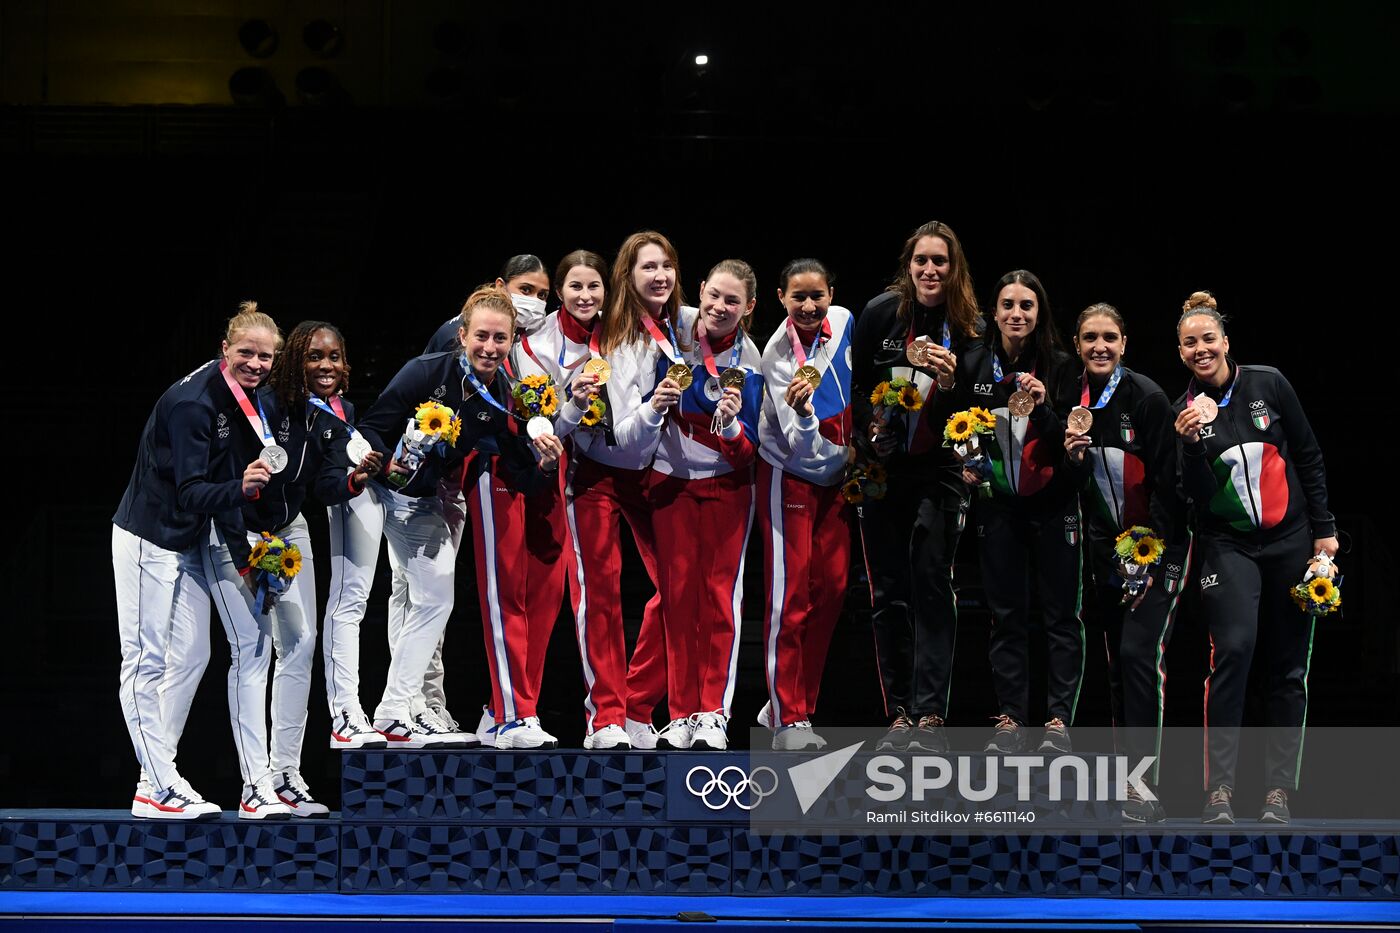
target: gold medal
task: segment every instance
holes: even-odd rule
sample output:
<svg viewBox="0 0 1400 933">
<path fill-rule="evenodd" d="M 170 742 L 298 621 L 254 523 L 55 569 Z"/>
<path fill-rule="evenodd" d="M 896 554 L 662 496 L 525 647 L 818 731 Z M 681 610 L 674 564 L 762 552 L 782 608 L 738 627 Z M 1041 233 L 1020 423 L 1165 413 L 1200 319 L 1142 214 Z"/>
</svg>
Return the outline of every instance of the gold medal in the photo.
<svg viewBox="0 0 1400 933">
<path fill-rule="evenodd" d="M 1201 412 L 1199 423 L 1203 425 L 1211 424 L 1218 417 L 1218 406 L 1216 402 L 1208 396 L 1204 395 L 1197 395 L 1192 402 L 1192 406 Z"/>
<path fill-rule="evenodd" d="M 1087 434 L 1093 423 L 1093 416 L 1089 409 L 1080 406 L 1072 409 L 1067 418 L 1067 425 L 1069 432 L 1079 435 Z"/>
<path fill-rule="evenodd" d="M 818 388 L 822 379 L 820 372 L 814 367 L 810 365 L 804 365 L 796 369 L 795 378 L 802 380 L 811 385 L 814 390 Z"/>
<path fill-rule="evenodd" d="M 933 342 L 925 337 L 918 337 L 911 341 L 906 349 L 906 356 L 910 364 L 915 367 L 927 367 L 929 363 L 929 351 Z"/>
<path fill-rule="evenodd" d="M 583 372 L 597 375 L 597 386 L 605 385 L 610 376 L 611 370 L 610 364 L 604 359 L 600 357 L 595 357 L 588 360 L 583 366 Z"/>
<path fill-rule="evenodd" d="M 681 390 L 687 389 L 693 383 L 693 377 L 691 369 L 685 363 L 675 363 L 669 367 L 666 373 L 666 377 L 678 385 Z"/>
<path fill-rule="evenodd" d="M 1028 391 L 1018 390 L 1010 396 L 1008 403 L 1008 410 L 1013 417 L 1028 417 L 1035 407 L 1034 397 Z"/>
<path fill-rule="evenodd" d="M 722 371 L 719 377 L 719 382 L 722 388 L 738 388 L 742 389 L 746 380 L 746 372 L 742 368 L 732 367 Z"/>
</svg>

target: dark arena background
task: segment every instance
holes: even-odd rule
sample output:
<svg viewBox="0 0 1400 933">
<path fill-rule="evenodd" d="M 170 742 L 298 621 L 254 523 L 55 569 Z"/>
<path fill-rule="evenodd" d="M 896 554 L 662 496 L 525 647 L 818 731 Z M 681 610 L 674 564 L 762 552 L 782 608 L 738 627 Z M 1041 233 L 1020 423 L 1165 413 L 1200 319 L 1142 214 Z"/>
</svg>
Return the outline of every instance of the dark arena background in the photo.
<svg viewBox="0 0 1400 933">
<path fill-rule="evenodd" d="M 1044 281 L 1062 334 L 1087 304 L 1107 300 L 1127 317 L 1128 363 L 1177 395 L 1186 384 L 1173 329 L 1184 298 L 1198 288 L 1217 294 L 1238 361 L 1276 365 L 1293 381 L 1321 444 L 1344 550 L 1345 614 L 1318 623 L 1307 725 L 1369 727 L 1376 743 L 1395 744 L 1400 717 L 1393 460 L 1397 192 L 1393 147 L 1400 90 L 1392 65 L 1400 18 L 1392 7 L 1304 2 L 1090 6 L 1054 4 L 508 4 L 323 0 L 173 2 L 6 0 L 0 8 L 0 161 L 3 166 L 4 359 L 0 408 L 10 435 L 0 685 L 12 739 L 0 748 L 0 930 L 86 912 L 65 901 L 6 903 L 19 892 L 97 890 L 447 893 L 453 885 L 354 885 L 348 857 L 313 884 L 170 874 L 154 881 L 133 863 L 118 877 L 36 870 L 45 826 L 122 820 L 138 769 L 117 700 L 118 654 L 110 526 L 149 410 L 168 385 L 212 356 L 237 301 L 252 297 L 288 331 L 299 319 L 329 319 L 345 332 L 359 410 L 512 253 L 537 253 L 549 267 L 575 247 L 612 257 L 629 232 L 656 228 L 677 244 L 687 299 L 717 260 L 743 257 L 760 275 L 753 333 L 761 346 L 783 318 L 775 293 L 782 264 L 810 254 L 834 270 L 836 303 L 857 312 L 890 282 L 904 237 L 925 220 L 942 219 L 961 236 L 983 308 L 1004 271 L 1030 268 Z M 954 930 L 1015 920 L 1060 923 L 1400 922 L 1400 859 L 1394 827 L 1379 836 L 1373 887 L 1282 890 L 1338 900 L 1327 912 L 1195 913 L 1207 900 L 1123 907 L 1124 887 L 999 889 L 1004 893 L 1088 896 L 1082 911 L 1051 900 L 966 908 L 929 899 L 906 915 L 884 915 L 876 897 L 731 913 L 759 929 L 763 919 L 947 921 Z M 884 727 L 860 548 L 826 670 L 818 724 Z M 181 772 L 227 812 L 241 784 L 224 698 L 228 645 L 212 619 L 213 655 L 180 747 Z M 949 724 L 989 729 L 995 706 L 986 660 L 988 624 L 971 534 L 958 554 L 959 628 Z M 674 917 L 679 909 L 723 914 L 704 897 L 641 908 L 519 898 L 517 892 L 596 894 L 602 887 L 541 882 L 539 887 L 493 886 L 490 908 L 450 898 L 401 909 L 415 916 Z M 447 690 L 454 713 L 473 722 L 489 693 L 475 583 L 464 553 L 446 643 Z M 570 613 L 563 607 L 549 650 L 540 711 L 568 760 L 583 742 L 582 679 Z M 741 751 L 766 693 L 761 661 L 763 547 L 751 536 L 732 742 Z M 1208 641 L 1188 601 L 1168 652 L 1167 724 L 1198 727 Z M 304 907 L 293 897 L 205 908 L 114 898 L 97 914 L 165 914 L 393 916 L 398 906 Z M 333 812 L 354 792 L 332 750 L 317 659 L 302 771 Z M 382 559 L 363 630 L 363 694 L 370 709 L 385 680 L 387 565 Z M 626 894 L 979 893 L 958 888 L 739 887 L 624 887 Z M 1078 723 L 1109 723 L 1101 634 L 1093 631 Z M 1168 813 L 1193 817 L 1200 804 L 1200 761 L 1189 760 L 1163 783 Z M 629 640 L 651 587 L 630 549 L 622 578 Z M 1395 794 L 1394 773 L 1357 774 L 1357 794 Z M 326 539 L 324 510 L 306 510 L 318 556 Z M 1248 881 L 1226 891 L 1247 900 L 1281 892 Z M 1263 793 L 1253 772 L 1242 775 L 1242 798 Z M 1162 893 L 1221 894 L 1211 883 Z M 513 845 L 505 832 L 467 847 Z M 254 860 L 273 871 L 280 847 Z"/>
</svg>

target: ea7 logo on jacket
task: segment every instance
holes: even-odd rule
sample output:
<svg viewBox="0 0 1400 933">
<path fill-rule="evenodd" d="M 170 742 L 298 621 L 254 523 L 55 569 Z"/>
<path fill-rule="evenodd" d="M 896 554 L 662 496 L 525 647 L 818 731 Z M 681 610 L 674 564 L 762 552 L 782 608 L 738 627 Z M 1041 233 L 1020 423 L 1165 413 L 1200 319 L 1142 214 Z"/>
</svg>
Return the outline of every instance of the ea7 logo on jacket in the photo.
<svg viewBox="0 0 1400 933">
<path fill-rule="evenodd" d="M 1198 437 L 1202 439 L 1211 438 L 1215 437 L 1213 425 L 1207 425 L 1200 428 L 1198 432 Z"/>
<path fill-rule="evenodd" d="M 1201 578 L 1200 585 L 1202 590 L 1218 585 L 1218 574 L 1210 574 Z"/>
<path fill-rule="evenodd" d="M 973 389 L 974 394 L 991 396 L 993 387 L 992 383 L 983 384 L 974 382 Z"/>
<path fill-rule="evenodd" d="M 892 338 L 885 338 L 882 343 L 882 349 L 889 350 L 902 350 L 904 346 L 904 342 L 903 338 L 894 339 Z"/>
<path fill-rule="evenodd" d="M 1256 428 L 1261 431 L 1267 430 L 1271 422 L 1270 415 L 1265 402 L 1261 400 L 1250 401 L 1249 407 L 1252 422 Z"/>
</svg>

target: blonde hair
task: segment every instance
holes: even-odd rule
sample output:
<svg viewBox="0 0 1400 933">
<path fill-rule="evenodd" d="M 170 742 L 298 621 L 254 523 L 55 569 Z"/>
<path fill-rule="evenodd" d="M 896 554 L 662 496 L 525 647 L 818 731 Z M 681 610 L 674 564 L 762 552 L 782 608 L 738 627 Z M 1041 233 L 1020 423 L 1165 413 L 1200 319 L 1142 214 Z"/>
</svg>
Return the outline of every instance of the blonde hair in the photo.
<svg viewBox="0 0 1400 933">
<path fill-rule="evenodd" d="M 250 330 L 265 329 L 273 334 L 275 341 L 275 349 L 280 350 L 283 344 L 283 338 L 279 327 L 270 316 L 258 310 L 258 302 L 250 300 L 245 300 L 239 303 L 238 312 L 228 320 L 226 327 L 225 341 L 230 344 L 235 343 L 240 335 Z"/>
<path fill-rule="evenodd" d="M 516 309 L 508 294 L 504 289 L 493 284 L 486 284 L 475 289 L 464 304 L 459 314 L 460 326 L 467 329 L 470 325 L 471 318 L 475 311 L 483 308 L 496 311 L 508 315 L 512 334 L 514 333 L 516 321 Z"/>
</svg>

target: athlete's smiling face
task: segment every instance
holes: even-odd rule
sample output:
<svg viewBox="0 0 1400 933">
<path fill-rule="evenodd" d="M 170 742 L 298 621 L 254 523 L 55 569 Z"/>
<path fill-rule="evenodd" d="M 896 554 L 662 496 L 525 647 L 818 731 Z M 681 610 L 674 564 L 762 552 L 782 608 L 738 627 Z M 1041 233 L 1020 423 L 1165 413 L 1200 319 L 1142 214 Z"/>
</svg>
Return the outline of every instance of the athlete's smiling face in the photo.
<svg viewBox="0 0 1400 933">
<path fill-rule="evenodd" d="M 701 285 L 701 296 L 698 320 L 703 333 L 710 339 L 720 339 L 732 333 L 744 317 L 752 311 L 756 300 L 747 294 L 747 288 L 741 280 L 728 272 L 717 272 Z"/>
<path fill-rule="evenodd" d="M 233 343 L 225 340 L 222 345 L 222 355 L 234 379 L 246 390 L 255 389 L 268 376 L 276 351 L 276 336 L 266 328 L 256 327 L 236 333 Z"/>
<path fill-rule="evenodd" d="M 340 393 L 346 370 L 343 346 L 333 331 L 319 329 L 311 335 L 304 362 L 306 385 L 311 392 L 325 400 Z"/>
<path fill-rule="evenodd" d="M 594 269 L 584 264 L 570 268 L 559 290 L 559 297 L 566 312 L 572 317 L 581 322 L 587 323 L 593 320 L 601 310 L 605 294 L 605 286 L 601 275 Z"/>
<path fill-rule="evenodd" d="M 634 288 L 653 316 L 658 315 L 670 297 L 675 285 L 675 265 L 659 244 L 646 242 L 639 250 L 632 271 Z"/>
<path fill-rule="evenodd" d="M 943 285 L 951 273 L 947 242 L 942 237 L 925 235 L 916 242 L 908 271 L 914 285 L 918 302 L 926 307 L 934 307 L 944 301 Z"/>
<path fill-rule="evenodd" d="M 1108 315 L 1099 314 L 1088 317 L 1083 321 L 1075 338 L 1075 346 L 1090 377 L 1107 378 L 1119 364 L 1126 345 L 1126 337 L 1114 319 Z"/>
<path fill-rule="evenodd" d="M 1223 385 L 1228 374 L 1229 341 L 1220 323 L 1209 314 L 1194 314 L 1185 318 L 1179 325 L 1179 354 L 1184 364 L 1200 382 L 1216 385 Z"/>
<path fill-rule="evenodd" d="M 510 350 L 513 339 L 513 319 L 507 312 L 486 306 L 479 306 L 473 309 L 468 325 L 459 329 L 459 336 L 471 366 L 477 376 L 489 382 L 502 364 Z"/>
<path fill-rule="evenodd" d="M 800 330 L 810 333 L 814 331 L 826 317 L 834 297 L 834 290 L 828 285 L 826 277 L 817 272 L 801 272 L 788 277 L 787 288 L 778 290 L 778 296 L 794 325 Z"/>
</svg>

